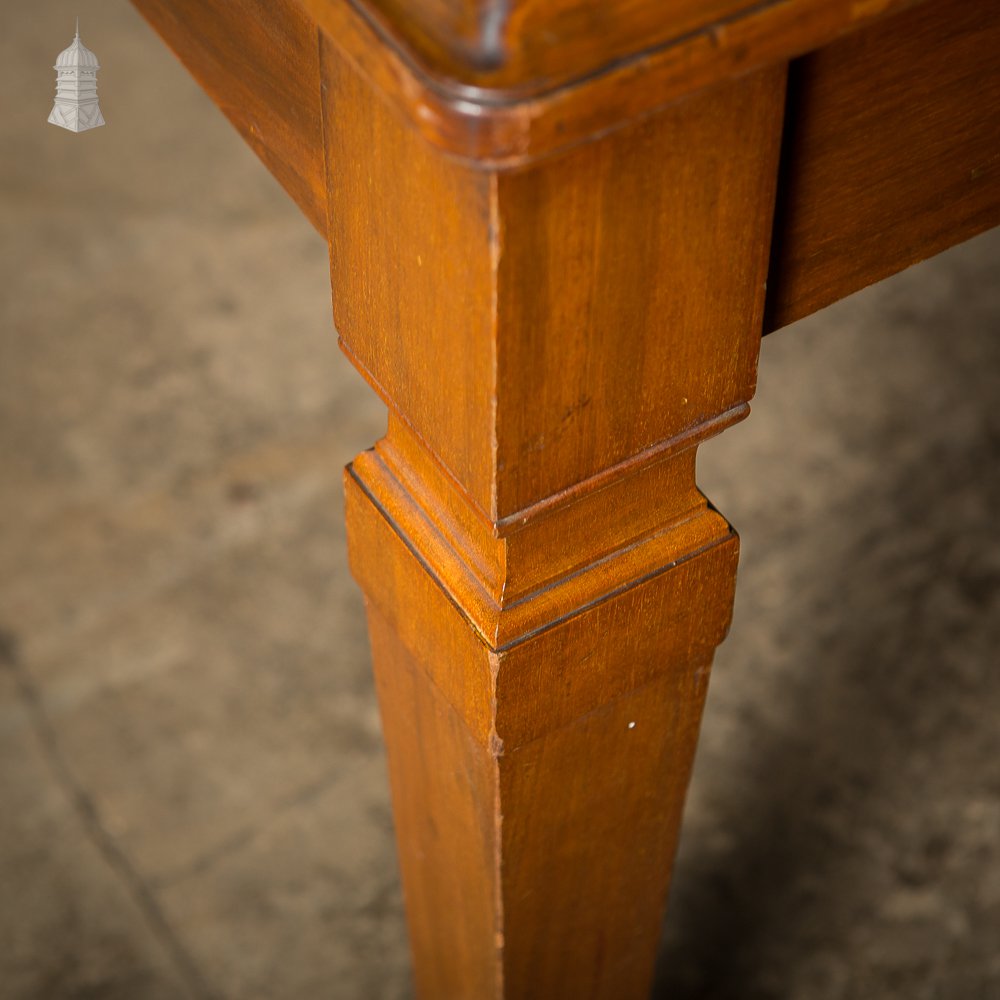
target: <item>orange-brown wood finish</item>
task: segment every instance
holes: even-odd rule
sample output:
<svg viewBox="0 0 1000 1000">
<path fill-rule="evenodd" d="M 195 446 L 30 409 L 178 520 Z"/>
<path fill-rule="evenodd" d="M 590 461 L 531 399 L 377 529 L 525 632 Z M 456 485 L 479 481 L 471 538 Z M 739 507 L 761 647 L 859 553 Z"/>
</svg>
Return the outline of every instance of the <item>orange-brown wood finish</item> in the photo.
<svg viewBox="0 0 1000 1000">
<path fill-rule="evenodd" d="M 632 999 L 646 996 L 713 652 L 729 627 L 738 539 L 695 485 L 696 446 L 746 414 L 754 388 L 767 285 L 773 327 L 999 221 L 997 8 L 971 0 L 713 0 L 709 3 L 577 0 L 238 0 L 135 0 L 329 240 L 335 323 L 345 352 L 390 407 L 387 437 L 354 461 L 345 474 L 350 565 L 366 596 L 418 992 L 426 1000 Z"/>
<path fill-rule="evenodd" d="M 331 179 L 329 223 L 335 323 L 348 354 L 405 422 L 416 431 L 482 517 L 506 519 L 608 468 L 743 406 L 753 393 L 779 132 L 783 66 L 725 87 L 726 107 L 720 111 L 717 92 L 690 98 L 648 121 L 527 170 L 498 172 L 475 169 L 442 156 L 402 123 L 363 78 L 324 40 L 328 156 Z"/>
<path fill-rule="evenodd" d="M 695 447 L 746 413 L 755 382 L 785 83 L 783 65 L 709 91 L 600 140 L 518 170 L 497 172 L 451 160 L 429 145 L 324 37 L 322 51 L 330 206 L 329 229 L 335 322 L 345 350 L 391 407 L 387 437 L 351 465 L 346 478 L 350 563 L 368 601 L 418 992 L 424 998 L 639 998 L 647 991 L 713 650 L 729 626 L 737 554 L 736 536 L 695 485 Z"/>
<path fill-rule="evenodd" d="M 387 0 L 297 0 L 336 47 L 431 143 L 456 156 L 495 166 L 514 166 L 593 138 L 650 113 L 700 89 L 787 61 L 894 10 L 904 9 L 919 0 L 770 0 L 748 4 L 740 0 L 715 0 L 701 4 L 635 0 L 611 4 L 592 0 L 484 0 L 414 5 Z M 502 62 L 484 65 L 456 39 L 445 39 L 483 14 L 486 20 L 507 10 L 501 34 Z M 573 9 L 579 14 L 557 37 L 546 29 L 544 9 L 557 19 Z M 433 34 L 421 27 L 433 16 L 443 19 Z M 614 30 L 608 31 L 609 12 L 613 12 Z"/>
<path fill-rule="evenodd" d="M 608 63 L 632 56 L 635 52 L 659 47 L 711 24 L 724 24 L 760 5 L 758 0 L 671 0 L 670 18 L 663 18 L 662 0 L 620 0 L 615 4 L 595 4 L 587 0 L 426 0 L 417 6 L 404 0 L 362 0 L 354 8 L 395 36 L 413 60 L 440 83 L 527 92 L 552 89 L 573 79 L 591 75 Z M 332 13 L 332 5 L 319 0 L 314 6 L 319 16 Z"/>
<path fill-rule="evenodd" d="M 768 329 L 776 329 L 1000 223 L 1000 5 L 979 0 L 937 0 L 878 22 L 791 65 L 790 99 L 768 310 Z"/>
<path fill-rule="evenodd" d="M 294 0 L 132 0 L 138 9 L 170 46 L 322 235 L 326 233 L 326 188 L 321 130 L 320 89 L 316 25 Z"/>
</svg>

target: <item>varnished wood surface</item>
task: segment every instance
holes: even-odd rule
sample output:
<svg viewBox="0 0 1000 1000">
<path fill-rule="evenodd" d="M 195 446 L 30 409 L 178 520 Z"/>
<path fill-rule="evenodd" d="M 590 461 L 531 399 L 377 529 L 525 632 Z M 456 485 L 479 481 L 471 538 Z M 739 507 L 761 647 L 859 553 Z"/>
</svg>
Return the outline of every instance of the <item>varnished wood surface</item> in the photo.
<svg viewBox="0 0 1000 1000">
<path fill-rule="evenodd" d="M 329 230 L 335 326 L 351 359 L 428 448 L 483 518 L 498 522 L 745 403 L 753 393 L 764 293 L 768 243 L 782 114 L 784 67 L 677 104 L 658 116 L 530 169 L 492 174 L 443 158 L 378 99 L 366 81 L 324 41 L 330 207 Z"/>
<path fill-rule="evenodd" d="M 421 957 L 414 968 L 416 993 L 422 1000 L 502 997 L 502 969 L 498 960 L 502 943 L 497 865 L 499 836 L 495 811 L 498 795 L 496 760 L 487 747 L 475 739 L 466 719 L 430 682 L 398 622 L 388 623 L 377 608 L 369 604 L 368 617 L 376 684 L 384 732 L 411 951 Z M 435 634 L 434 655 L 456 667 L 487 667 L 469 630 L 457 629 L 446 638 Z M 394 573 L 397 552 L 387 538 Z M 427 590 L 427 600 L 434 601 L 433 590 Z M 418 594 L 411 592 L 408 600 L 418 600 Z M 451 932 L 441 934 L 445 922 Z"/>
<path fill-rule="evenodd" d="M 608 64 L 663 45 L 711 25 L 723 25 L 759 5 L 758 0 L 670 0 L 618 0 L 614 4 L 580 0 L 426 0 L 418 5 L 404 0 L 360 0 L 354 7 L 397 37 L 423 72 L 442 82 L 459 85 L 532 91 L 554 88 L 567 80 L 593 74 Z M 322 2 L 313 6 L 321 23 L 325 13 Z"/>
<path fill-rule="evenodd" d="M 135 6 L 170 46 L 320 232 L 325 236 L 326 214 L 326 188 L 321 127 L 319 64 L 316 25 L 294 0 L 132 0 Z"/>
<path fill-rule="evenodd" d="M 768 329 L 781 327 L 853 292 L 1000 223 L 1000 5 L 974 0 L 936 0 L 871 26 L 794 63 L 790 73 L 789 106 L 772 271 L 769 277 Z"/>
<path fill-rule="evenodd" d="M 761 322 L 785 77 L 783 64 L 727 86 L 692 97 L 648 120 L 547 162 L 543 169 L 506 172 L 497 179 L 496 374 L 498 396 L 504 403 L 497 411 L 495 512 L 501 519 L 747 402 L 756 384 L 757 331 Z M 736 260 L 740 265 L 724 278 L 720 270 Z"/>
<path fill-rule="evenodd" d="M 441 155 L 372 91 L 369 82 L 323 40 L 333 314 L 344 348 L 391 408 L 387 437 L 352 463 L 346 479 L 350 565 L 367 598 L 418 990 L 425 998 L 642 998 L 647 992 L 712 654 L 728 629 L 738 540 L 695 485 L 695 447 L 745 414 L 754 386 L 783 106 L 784 66 L 714 90 L 563 155 L 500 173 L 474 168 Z"/>
<path fill-rule="evenodd" d="M 448 593 L 447 566 L 430 564 L 433 528 L 398 524 L 366 494 L 365 469 L 354 467 L 346 480 L 352 569 L 368 597 L 374 660 L 389 763 L 402 872 L 419 996 L 431 998 L 641 998 L 648 985 L 712 653 L 728 626 L 737 542 L 722 518 L 701 504 L 707 544 L 680 560 L 669 560 L 655 574 L 498 652 L 482 641 Z M 687 531 L 671 532 L 676 553 L 689 548 Z"/>
<path fill-rule="evenodd" d="M 940 23 L 946 65 L 917 88 L 935 110 L 906 110 L 913 66 L 930 67 L 933 30 L 853 36 L 800 64 L 814 128 L 785 113 L 787 60 L 909 2 L 712 2 L 701 25 L 680 29 L 696 6 L 630 2 L 600 48 L 598 3 L 514 0 L 510 4 L 431 0 L 394 33 L 406 8 L 395 0 L 287 0 L 256 12 L 261 25 L 279 26 L 277 54 L 253 30 L 243 55 L 237 13 L 254 15 L 253 5 L 139 0 L 277 173 L 328 235 L 335 324 L 346 353 L 390 407 L 387 437 L 352 463 L 345 478 L 351 568 L 366 596 L 418 992 L 427 1000 L 640 1000 L 648 987 L 712 655 L 730 621 L 738 546 L 736 535 L 695 486 L 697 444 L 746 415 L 754 386 L 768 279 L 773 305 L 783 293 L 768 262 L 790 269 L 790 301 L 809 302 L 797 248 L 833 235 L 847 244 L 876 227 L 849 219 L 868 204 L 850 186 L 868 176 L 891 221 L 917 212 L 887 243 L 921 253 L 942 233 L 960 239 L 995 168 L 981 141 L 994 122 L 962 63 L 993 67 L 984 47 L 993 39 L 968 0 L 931 0 L 885 25 Z M 954 157 L 970 175 L 941 196 L 961 204 L 954 225 L 909 163 L 925 139 L 941 183 Z M 787 116 L 786 168 L 804 156 L 802 194 L 787 186 L 780 211 L 781 249 L 770 254 L 781 137 Z M 872 38 L 891 56 L 875 75 L 878 100 L 856 113 L 859 80 L 872 70 Z M 860 241 L 858 275 L 904 259 Z M 484 58 L 484 21 L 499 14 L 499 62 Z M 547 17 L 567 32 L 554 56 L 538 45 Z M 631 30 L 651 45 L 627 60 L 615 57 Z M 286 81 L 273 75 L 298 52 L 302 61 Z M 682 33 L 662 46 L 651 21 Z M 873 134 L 896 114 L 894 143 Z"/>
<path fill-rule="evenodd" d="M 649 114 L 689 94 L 805 53 L 889 12 L 910 6 L 919 0 L 776 0 L 744 6 L 742 0 L 700 4 L 696 27 L 693 5 L 634 0 L 628 4 L 578 0 L 531 1 L 463 6 L 444 3 L 405 9 L 391 0 L 379 5 L 358 0 L 295 0 L 307 10 L 330 44 L 431 143 L 452 155 L 490 166 L 512 166 L 557 152 Z M 442 37 L 453 30 L 448 24 L 472 24 L 476 12 L 510 10 L 504 63 L 483 73 L 434 63 L 448 48 L 447 42 L 431 42 L 431 51 L 423 51 L 431 20 Z M 544 65 L 555 70 L 567 59 L 574 68 L 534 79 L 518 59 L 538 42 L 545 50 Z M 561 35 L 541 30 L 546 18 L 570 11 L 579 14 Z M 523 33 L 533 23 L 539 35 L 534 42 Z M 537 12 L 538 22 L 518 19 L 528 11 Z M 614 30 L 607 30 L 608 11 L 614 11 Z M 619 43 L 619 55 L 609 60 L 608 53 Z"/>
</svg>

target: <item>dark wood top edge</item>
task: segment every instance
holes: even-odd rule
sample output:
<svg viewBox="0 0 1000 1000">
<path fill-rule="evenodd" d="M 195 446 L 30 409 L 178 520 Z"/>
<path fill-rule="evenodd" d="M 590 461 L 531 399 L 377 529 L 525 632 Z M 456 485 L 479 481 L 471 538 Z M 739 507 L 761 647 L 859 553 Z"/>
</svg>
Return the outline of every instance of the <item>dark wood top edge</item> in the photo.
<svg viewBox="0 0 1000 1000">
<path fill-rule="evenodd" d="M 403 41 L 401 34 L 360 0 L 297 0 L 314 18 L 327 44 L 357 67 L 431 142 L 445 152 L 484 167 L 508 169 L 557 152 L 649 114 L 689 94 L 815 49 L 866 23 L 917 4 L 923 0 L 768 0 L 663 43 L 616 59 L 557 85 L 487 88 L 440 75 Z"/>
<path fill-rule="evenodd" d="M 484 107 L 502 108 L 544 99 L 564 89 L 583 86 L 590 81 L 701 36 L 716 37 L 730 25 L 746 17 L 761 13 L 772 7 L 787 4 L 791 0 L 761 0 L 701 26 L 582 69 L 575 73 L 530 78 L 517 85 L 491 85 L 480 80 L 481 70 L 495 65 L 497 56 L 484 45 L 482 57 L 472 52 L 468 61 L 469 74 L 466 79 L 445 73 L 421 59 L 419 54 L 404 41 L 402 34 L 363 0 L 344 0 L 386 45 L 392 46 L 397 55 L 424 84 L 445 99 L 469 101 Z M 303 0 L 306 7 L 315 10 L 324 0 Z M 323 28 L 323 17 L 317 17 L 317 23 Z"/>
</svg>

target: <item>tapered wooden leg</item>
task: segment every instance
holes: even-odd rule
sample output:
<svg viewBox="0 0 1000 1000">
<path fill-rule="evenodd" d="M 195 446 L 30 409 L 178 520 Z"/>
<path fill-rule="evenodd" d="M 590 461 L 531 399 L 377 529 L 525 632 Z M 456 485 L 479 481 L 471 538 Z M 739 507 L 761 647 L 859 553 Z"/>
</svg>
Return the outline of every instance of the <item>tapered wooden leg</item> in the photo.
<svg viewBox="0 0 1000 1000">
<path fill-rule="evenodd" d="M 380 102 L 361 74 L 325 47 L 322 51 L 335 320 L 345 351 L 391 407 L 387 436 L 350 466 L 345 477 L 351 568 L 366 596 L 418 992 L 424 999 L 641 998 L 647 991 L 713 652 L 729 625 L 738 549 L 735 534 L 695 486 L 697 443 L 745 415 L 754 385 L 784 86 L 783 69 L 758 73 L 556 157 L 504 174 L 453 161 L 433 150 Z"/>
<path fill-rule="evenodd" d="M 712 655 L 729 619 L 737 554 L 736 539 L 722 519 L 702 505 L 664 535 L 649 539 L 630 554 L 620 592 L 603 592 L 501 649 L 487 643 L 410 547 L 425 526 L 392 481 L 382 446 L 354 463 L 347 477 L 352 566 L 367 595 L 376 680 L 384 726 L 418 989 L 420 997 L 642 997 L 647 989 Z"/>
</svg>

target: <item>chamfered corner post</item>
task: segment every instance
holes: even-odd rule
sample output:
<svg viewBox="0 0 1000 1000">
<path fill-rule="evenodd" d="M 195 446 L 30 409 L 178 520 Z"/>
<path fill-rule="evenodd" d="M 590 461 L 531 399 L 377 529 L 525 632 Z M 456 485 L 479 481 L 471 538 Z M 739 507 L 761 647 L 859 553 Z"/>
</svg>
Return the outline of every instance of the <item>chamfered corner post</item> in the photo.
<svg viewBox="0 0 1000 1000">
<path fill-rule="evenodd" d="M 429 1000 L 444 998 L 641 998 L 647 995 L 712 657 L 730 621 L 738 548 L 736 535 L 695 486 L 696 445 L 745 415 L 754 389 L 784 97 L 785 67 L 764 70 L 693 96 L 571 149 L 514 165 L 461 160 L 431 145 L 327 37 L 320 36 L 334 317 L 344 351 L 390 407 L 387 437 L 352 462 L 345 474 L 350 565 L 366 599 L 418 995 Z"/>
</svg>

